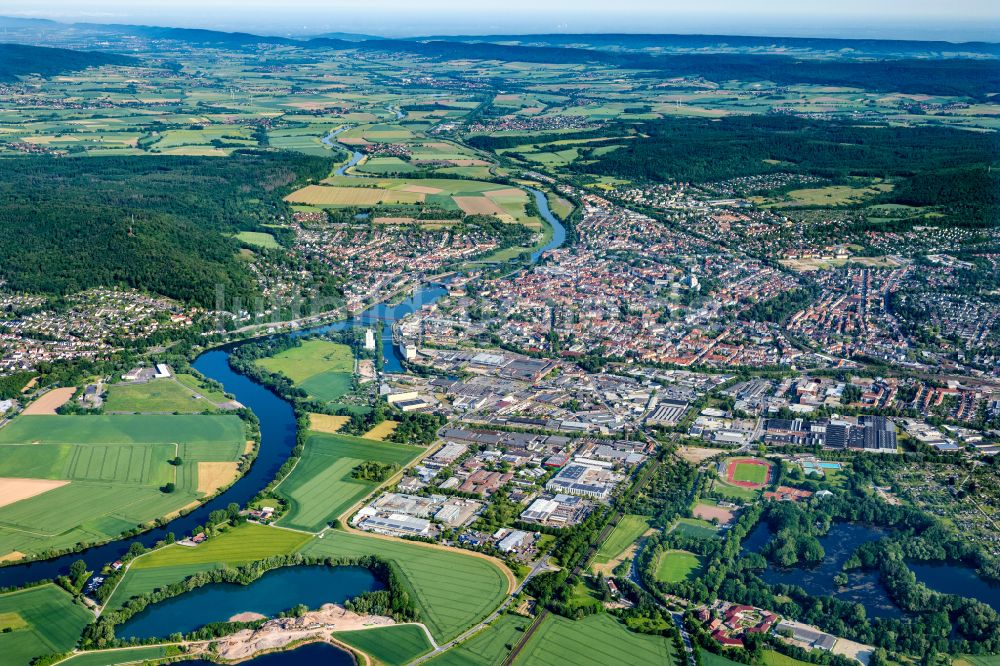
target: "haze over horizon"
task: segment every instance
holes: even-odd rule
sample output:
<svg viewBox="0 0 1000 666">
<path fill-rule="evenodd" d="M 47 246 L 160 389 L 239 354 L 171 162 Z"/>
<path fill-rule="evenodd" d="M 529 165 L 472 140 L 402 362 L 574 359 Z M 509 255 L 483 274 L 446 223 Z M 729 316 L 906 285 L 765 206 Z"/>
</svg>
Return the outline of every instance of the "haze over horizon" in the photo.
<svg viewBox="0 0 1000 666">
<path fill-rule="evenodd" d="M 292 35 L 312 35 L 330 32 L 351 32 L 391 37 L 446 35 L 629 32 L 856 38 L 914 39 L 957 41 L 1000 41 L 1000 4 L 982 0 L 959 0 L 946 5 L 924 1 L 888 0 L 877 5 L 859 0 L 840 1 L 835 10 L 816 4 L 808 7 L 790 0 L 744 3 L 728 0 L 706 0 L 695 10 L 680 0 L 627 0 L 612 7 L 589 0 L 548 2 L 543 12 L 526 0 L 484 3 L 472 8 L 444 0 L 423 3 L 417 12 L 412 4 L 391 0 L 368 2 L 363 11 L 348 3 L 319 3 L 314 0 L 289 0 L 278 8 L 264 0 L 183 0 L 136 3 L 123 0 L 97 0 L 85 4 L 75 0 L 52 0 L 39 7 L 37 0 L 8 0 L 0 10 L 0 15 L 25 18 L 43 18 L 66 22 L 125 23 Z"/>
</svg>

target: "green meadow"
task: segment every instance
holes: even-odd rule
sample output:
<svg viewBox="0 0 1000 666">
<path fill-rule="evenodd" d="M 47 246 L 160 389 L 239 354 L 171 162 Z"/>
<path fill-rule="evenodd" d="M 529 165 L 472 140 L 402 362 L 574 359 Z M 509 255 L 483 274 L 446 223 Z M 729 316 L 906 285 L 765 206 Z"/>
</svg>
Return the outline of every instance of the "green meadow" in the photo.
<svg viewBox="0 0 1000 666">
<path fill-rule="evenodd" d="M 314 398 L 326 401 L 335 401 L 350 391 L 352 387 L 354 367 L 354 356 L 349 346 L 320 339 L 311 339 L 303 342 L 301 346 L 292 348 L 270 357 L 257 360 L 257 364 L 268 371 L 284 375 Z"/>
<path fill-rule="evenodd" d="M 678 582 L 692 578 L 694 574 L 701 569 L 701 561 L 698 556 L 687 551 L 676 550 L 663 553 L 656 564 L 655 577 L 658 581 L 666 583 Z"/>
<path fill-rule="evenodd" d="M 431 650 L 432 646 L 422 628 L 412 623 L 354 631 L 334 632 L 333 637 L 338 640 L 364 652 L 386 666 L 404 666 L 417 657 Z"/>
<path fill-rule="evenodd" d="M 574 621 L 555 615 L 547 616 L 514 663 L 535 666 L 558 666 L 569 663 L 581 666 L 616 666 L 620 664 L 665 664 L 674 662 L 674 650 L 670 640 L 664 637 L 630 632 L 622 623 L 605 613 L 599 613 Z"/>
<path fill-rule="evenodd" d="M 241 419 L 231 415 L 188 416 L 124 415 L 116 416 L 21 416 L 0 430 L 0 477 L 47 479 L 70 482 L 0 508 L 0 555 L 11 553 L 33 555 L 49 549 L 102 542 L 199 501 L 205 494 L 199 490 L 198 462 L 237 462 L 243 453 L 246 437 Z M 177 456 L 184 461 L 178 467 L 169 463 Z M 175 484 L 173 492 L 164 492 L 167 483 Z"/>
<path fill-rule="evenodd" d="M 421 621 L 426 624 L 439 643 L 452 639 L 487 616 L 499 605 L 507 593 L 508 583 L 506 576 L 494 563 L 465 553 L 437 548 L 417 543 L 384 539 L 362 534 L 331 529 L 305 545 L 301 552 L 311 555 L 338 557 L 352 557 L 375 555 L 391 561 L 396 565 L 410 588 L 419 610 Z"/>
<path fill-rule="evenodd" d="M 402 468 L 424 450 L 416 447 L 343 435 L 313 432 L 307 438 L 303 454 L 293 470 L 276 488 L 276 492 L 288 501 L 288 512 L 278 521 L 281 525 L 315 532 L 320 530 L 374 490 L 378 484 L 351 478 L 351 471 L 360 463 L 372 460 L 388 464 L 395 464 Z"/>
<path fill-rule="evenodd" d="M 74 647 L 83 629 L 94 617 L 82 605 L 76 604 L 68 593 L 52 584 L 41 586 L 0 595 L 0 616 L 9 618 L 15 615 L 19 618 L 15 629 L 0 633 L 0 661 L 6 665 L 15 666 L 28 666 L 33 658 L 47 654 L 66 652 Z"/>
<path fill-rule="evenodd" d="M 136 384 L 118 384 L 110 386 L 104 408 L 106 412 L 157 413 L 199 413 L 205 411 L 213 411 L 217 408 L 213 403 L 198 395 L 186 385 L 171 378 L 154 380 L 149 382 Z"/>
<path fill-rule="evenodd" d="M 530 619 L 516 614 L 506 613 L 501 615 L 492 623 L 480 632 L 429 661 L 430 666 L 499 666 L 530 625 Z"/>
</svg>

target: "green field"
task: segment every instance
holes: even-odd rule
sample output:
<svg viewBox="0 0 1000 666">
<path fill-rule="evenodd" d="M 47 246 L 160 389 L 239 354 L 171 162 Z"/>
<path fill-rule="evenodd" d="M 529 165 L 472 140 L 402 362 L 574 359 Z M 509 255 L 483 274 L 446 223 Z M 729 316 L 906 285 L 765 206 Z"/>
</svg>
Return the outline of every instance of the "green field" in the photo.
<svg viewBox="0 0 1000 666">
<path fill-rule="evenodd" d="M 600 547 L 595 556 L 595 561 L 601 563 L 610 561 L 618 557 L 649 528 L 648 517 L 632 514 L 626 514 L 616 526 L 608 538 Z"/>
<path fill-rule="evenodd" d="M 278 521 L 281 525 L 315 532 L 321 529 L 371 492 L 378 484 L 351 478 L 352 469 L 363 462 L 371 460 L 403 467 L 422 452 L 421 448 L 342 435 L 313 432 L 307 439 L 303 454 L 293 470 L 276 488 L 276 492 L 288 501 L 288 512 Z"/>
<path fill-rule="evenodd" d="M 656 580 L 666 583 L 678 582 L 691 579 L 701 568 L 701 562 L 697 555 L 687 551 L 676 550 L 663 553 L 660 557 L 656 567 L 655 576 Z"/>
<path fill-rule="evenodd" d="M 110 444 L 179 442 L 215 444 L 237 440 L 241 443 L 245 440 L 242 423 L 238 417 L 223 415 L 198 415 L 184 416 L 162 415 L 109 415 L 105 416 L 20 416 L 0 430 L 0 445 L 39 444 L 79 444 L 102 443 Z"/>
<path fill-rule="evenodd" d="M 674 651 L 670 640 L 664 637 L 633 633 L 605 612 L 574 621 L 555 615 L 548 615 L 513 663 L 528 666 L 559 666 L 569 663 L 578 666 L 616 666 L 620 664 L 672 664 Z"/>
<path fill-rule="evenodd" d="M 121 664 L 131 664 L 164 657 L 167 652 L 167 648 L 163 646 L 147 646 L 134 648 L 94 651 L 81 653 L 59 663 L 66 666 L 117 666 Z"/>
<path fill-rule="evenodd" d="M 215 405 L 201 397 L 185 385 L 173 379 L 160 379 L 138 384 L 119 384 L 110 386 L 105 404 L 105 412 L 156 413 L 198 413 L 208 410 L 215 410 Z"/>
<path fill-rule="evenodd" d="M 129 570 L 107 604 L 108 608 L 117 608 L 130 598 L 181 580 L 197 572 L 227 566 L 235 566 L 277 555 L 291 553 L 303 546 L 309 539 L 308 535 L 281 529 L 251 524 L 244 524 L 229 530 L 194 548 L 175 545 L 168 546 L 137 558 L 130 566 Z"/>
<path fill-rule="evenodd" d="M 99 543 L 200 500 L 205 493 L 199 490 L 198 462 L 237 462 L 244 451 L 246 438 L 242 421 L 237 416 L 200 416 L 122 415 L 116 416 L 22 416 L 0 431 L 0 477 L 12 477 L 61 480 L 69 483 L 0 508 L 0 555 L 15 552 L 30 555 L 52 548 L 68 548 L 80 543 Z M 185 462 L 178 467 L 168 462 L 178 455 Z M 172 494 L 162 490 L 168 482 L 176 485 Z"/>
<path fill-rule="evenodd" d="M 94 617 L 81 605 L 75 604 L 68 593 L 52 584 L 0 595 L 0 615 L 15 614 L 22 619 L 24 627 L 0 634 L 0 660 L 6 666 L 27 666 L 34 657 L 68 651 L 74 647 L 83 629 Z"/>
<path fill-rule="evenodd" d="M 723 656 L 712 653 L 700 648 L 695 648 L 698 650 L 702 665 L 705 666 L 735 666 L 739 663 L 729 659 Z"/>
<path fill-rule="evenodd" d="M 322 539 L 314 537 L 301 551 L 308 555 L 343 557 L 375 555 L 394 562 L 409 585 L 420 612 L 420 620 L 426 624 L 439 643 L 452 639 L 487 616 L 501 603 L 508 590 L 507 578 L 496 565 L 486 560 L 459 552 L 442 550 L 415 543 L 383 539 L 360 534 L 336 530 L 325 532 Z"/>
<path fill-rule="evenodd" d="M 243 243 L 265 249 L 278 249 L 281 247 L 272 234 L 264 232 L 255 232 L 245 231 L 237 234 L 236 238 Z"/>
<path fill-rule="evenodd" d="M 519 615 L 507 613 L 501 615 L 490 625 L 470 638 L 427 662 L 434 666 L 499 666 L 520 639 L 521 635 L 531 623 L 529 619 Z"/>
<path fill-rule="evenodd" d="M 268 371 L 284 375 L 314 398 L 327 401 L 334 401 L 351 391 L 354 368 L 354 356 L 349 346 L 320 339 L 313 339 L 303 342 L 301 346 L 292 348 L 271 357 L 257 360 L 257 364 Z"/>
<path fill-rule="evenodd" d="M 728 464 L 736 466 L 733 472 L 733 480 L 739 482 L 744 482 L 762 485 L 767 482 L 769 471 L 769 467 L 765 465 L 738 462 Z"/>
<path fill-rule="evenodd" d="M 680 533 L 698 538 L 718 538 L 718 528 L 707 521 L 694 518 L 680 518 L 673 529 Z"/>
<path fill-rule="evenodd" d="M 403 666 L 433 648 L 423 629 L 417 625 L 406 624 L 394 626 L 381 627 L 364 630 L 339 632 L 334 632 L 333 637 L 369 655 L 386 666 Z"/>
</svg>

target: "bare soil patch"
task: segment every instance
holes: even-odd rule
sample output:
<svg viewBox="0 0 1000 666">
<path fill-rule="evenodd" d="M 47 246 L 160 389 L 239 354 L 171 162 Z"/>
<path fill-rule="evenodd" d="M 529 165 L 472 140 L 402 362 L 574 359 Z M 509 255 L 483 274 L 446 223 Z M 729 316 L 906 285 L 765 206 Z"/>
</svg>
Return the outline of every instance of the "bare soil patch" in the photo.
<svg viewBox="0 0 1000 666">
<path fill-rule="evenodd" d="M 22 413 L 25 415 L 57 415 L 56 410 L 70 400 L 76 392 L 76 387 L 65 387 L 51 390 L 47 393 L 26 407 Z"/>
<path fill-rule="evenodd" d="M 61 480 L 18 478 L 0 478 L 0 507 L 6 506 L 13 503 L 39 495 L 70 483 L 69 481 Z"/>
<path fill-rule="evenodd" d="M 721 449 L 716 449 L 699 447 L 681 446 L 677 451 L 677 455 L 687 462 L 697 464 L 713 456 L 723 452 Z"/>
<path fill-rule="evenodd" d="M 403 191 L 410 192 L 428 194 L 438 194 L 444 191 L 442 189 L 433 187 L 413 184 L 410 184 L 398 189 Z"/>
<path fill-rule="evenodd" d="M 731 510 L 718 506 L 699 503 L 694 508 L 692 512 L 693 516 L 697 518 L 709 521 L 713 519 L 717 519 L 720 525 L 727 525 L 734 519 L 735 515 Z"/>
<path fill-rule="evenodd" d="M 495 215 L 500 216 L 507 214 L 495 201 L 486 197 L 474 196 L 455 196 L 452 198 L 462 211 L 468 214 L 477 215 Z"/>
</svg>

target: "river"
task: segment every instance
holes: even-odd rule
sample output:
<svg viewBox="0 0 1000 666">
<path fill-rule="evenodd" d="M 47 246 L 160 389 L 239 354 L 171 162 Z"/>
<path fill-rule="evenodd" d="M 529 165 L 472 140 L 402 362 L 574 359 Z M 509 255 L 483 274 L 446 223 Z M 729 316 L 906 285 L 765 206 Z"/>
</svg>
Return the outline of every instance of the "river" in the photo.
<svg viewBox="0 0 1000 666">
<path fill-rule="evenodd" d="M 134 538 L 115 541 L 80 552 L 48 560 L 0 567 L 0 587 L 17 587 L 43 579 L 50 579 L 67 572 L 72 562 L 81 559 L 86 562 L 89 570 L 98 571 L 106 564 L 120 559 L 134 541 L 150 547 L 171 532 L 179 538 L 190 533 L 193 528 L 204 524 L 212 511 L 225 508 L 230 503 L 244 504 L 268 484 L 289 456 L 296 441 L 296 424 L 292 406 L 269 389 L 232 369 L 228 361 L 231 350 L 244 342 L 236 342 L 203 352 L 192 364 L 198 372 L 221 383 L 226 391 L 255 414 L 260 422 L 261 440 L 257 457 L 249 471 L 223 493 L 185 516 L 174 519 L 165 526 L 148 531 Z M 351 319 L 301 330 L 293 334 L 301 336 L 345 329 L 350 326 L 370 326 L 381 320 L 387 323 L 383 330 L 386 372 L 402 372 L 401 357 L 393 342 L 390 324 L 447 294 L 447 290 L 439 285 L 429 285 L 418 289 L 408 298 L 394 305 L 378 304 Z M 534 194 L 541 216 L 553 227 L 553 238 L 543 247 L 531 254 L 532 262 L 536 262 L 543 252 L 560 246 L 566 239 L 565 228 L 551 212 L 543 193 L 527 188 Z"/>
</svg>

